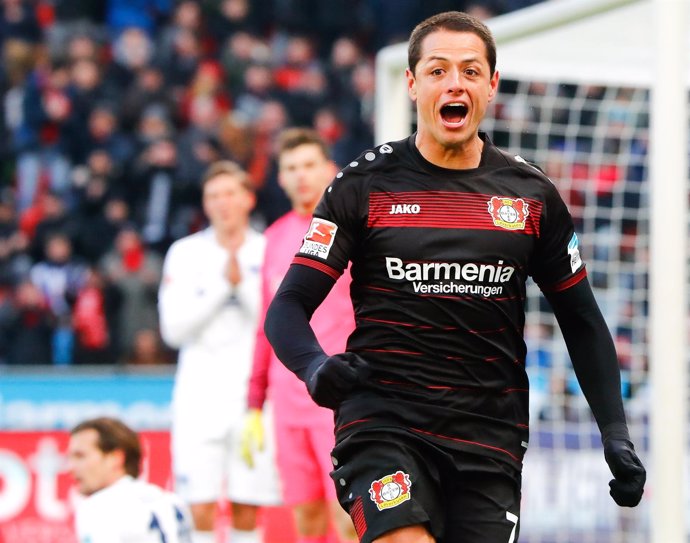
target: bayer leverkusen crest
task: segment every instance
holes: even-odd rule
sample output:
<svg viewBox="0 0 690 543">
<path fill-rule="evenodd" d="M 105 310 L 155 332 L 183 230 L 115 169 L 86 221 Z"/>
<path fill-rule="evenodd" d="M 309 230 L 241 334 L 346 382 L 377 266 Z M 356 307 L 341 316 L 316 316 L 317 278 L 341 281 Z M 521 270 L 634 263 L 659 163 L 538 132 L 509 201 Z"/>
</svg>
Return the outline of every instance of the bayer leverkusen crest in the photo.
<svg viewBox="0 0 690 543">
<path fill-rule="evenodd" d="M 411 498 L 410 489 L 412 485 L 408 474 L 401 471 L 398 471 L 393 474 L 387 475 L 379 479 L 372 482 L 369 491 L 371 499 L 376 505 L 379 511 L 397 506 Z"/>
<path fill-rule="evenodd" d="M 499 197 L 494 196 L 488 203 L 488 211 L 492 218 L 494 225 L 509 230 L 525 230 L 526 217 L 529 215 L 528 205 L 523 199 L 519 198 L 515 199 L 511 198 Z"/>
</svg>

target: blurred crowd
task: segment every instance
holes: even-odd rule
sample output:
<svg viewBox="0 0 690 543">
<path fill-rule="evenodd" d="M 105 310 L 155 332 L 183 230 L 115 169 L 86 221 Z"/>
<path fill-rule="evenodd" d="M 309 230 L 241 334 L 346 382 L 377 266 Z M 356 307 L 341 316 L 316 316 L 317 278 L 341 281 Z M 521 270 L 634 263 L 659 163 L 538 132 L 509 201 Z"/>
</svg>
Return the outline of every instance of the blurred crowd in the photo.
<svg viewBox="0 0 690 543">
<path fill-rule="evenodd" d="M 219 159 L 232 159 L 249 171 L 259 197 L 253 222 L 261 230 L 289 209 L 289 203 L 277 184 L 274 150 L 277 133 L 289 126 L 313 126 L 330 145 L 334 160 L 342 165 L 373 143 L 374 56 L 381 47 L 405 39 L 414 25 L 428 15 L 450 9 L 466 10 L 487 18 L 538 2 L 532 0 L 105 0 L 0 0 L 0 31 L 2 108 L 0 118 L 0 364 L 57 364 L 168 363 L 175 360 L 160 341 L 156 312 L 156 295 L 161 276 L 162 257 L 172 241 L 204 227 L 198 178 L 208 165 Z"/>
</svg>

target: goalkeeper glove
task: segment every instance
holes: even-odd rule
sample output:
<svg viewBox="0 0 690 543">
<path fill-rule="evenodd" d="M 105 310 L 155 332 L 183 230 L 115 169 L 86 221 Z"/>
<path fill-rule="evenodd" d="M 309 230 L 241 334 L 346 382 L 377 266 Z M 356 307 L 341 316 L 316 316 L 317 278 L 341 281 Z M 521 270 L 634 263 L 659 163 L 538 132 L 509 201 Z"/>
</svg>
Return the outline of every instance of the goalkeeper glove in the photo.
<svg viewBox="0 0 690 543">
<path fill-rule="evenodd" d="M 629 439 L 627 428 L 619 427 L 604 433 L 603 439 L 605 459 L 614 477 L 609 483 L 611 496 L 619 506 L 634 507 L 639 503 L 643 494 L 646 477 L 646 471 L 635 451 L 632 443 Z"/>
<path fill-rule="evenodd" d="M 244 426 L 241 437 L 240 449 L 240 453 L 243 460 L 248 467 L 254 468 L 254 452 L 263 450 L 264 446 L 264 430 L 261 409 L 250 408 L 245 416 Z"/>
<path fill-rule="evenodd" d="M 305 381 L 309 393 L 315 403 L 323 407 L 334 409 L 348 396 L 350 392 L 369 378 L 370 370 L 368 364 L 357 354 L 350 352 L 346 352 L 325 358 L 321 358 L 311 363 L 307 369 Z"/>
</svg>

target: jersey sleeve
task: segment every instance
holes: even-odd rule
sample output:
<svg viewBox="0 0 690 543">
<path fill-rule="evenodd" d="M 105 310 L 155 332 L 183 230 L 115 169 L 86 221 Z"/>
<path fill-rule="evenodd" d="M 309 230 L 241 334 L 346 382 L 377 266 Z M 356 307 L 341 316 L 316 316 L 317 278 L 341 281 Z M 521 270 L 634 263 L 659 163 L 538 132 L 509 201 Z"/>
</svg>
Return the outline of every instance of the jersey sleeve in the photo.
<svg viewBox="0 0 690 543">
<path fill-rule="evenodd" d="M 159 318 L 162 336 L 166 343 L 173 348 L 178 348 L 194 338 L 213 315 L 221 309 L 231 294 L 231 289 L 221 270 L 214 276 L 212 281 L 207 281 L 201 291 L 196 276 L 198 263 L 194 261 L 199 255 L 189 251 L 189 247 L 181 244 L 173 244 L 165 258 L 163 270 L 163 279 L 159 288 L 158 299 Z"/>
<path fill-rule="evenodd" d="M 265 269 L 263 267 L 261 277 L 261 306 L 257 328 L 255 336 L 255 340 L 251 373 L 248 385 L 247 407 L 261 409 L 266 399 L 268 384 L 268 374 L 272 353 L 272 349 L 264 332 L 265 316 L 271 301 L 271 295 L 269 285 L 269 281 L 266 275 Z"/>
<path fill-rule="evenodd" d="M 357 246 L 364 215 L 361 195 L 361 176 L 348 171 L 351 167 L 346 167 L 343 171 L 339 172 L 332 184 L 327 188 L 314 213 L 311 224 L 303 239 L 303 242 L 292 263 L 308 266 L 327 274 L 336 280 L 342 275 Z"/>
<path fill-rule="evenodd" d="M 557 292 L 568 288 L 579 282 L 586 277 L 586 270 L 579 251 L 579 241 L 574 229 L 572 218 L 564 202 L 553 185 L 548 181 L 544 205 L 542 210 L 541 227 L 535 250 L 535 256 L 530 267 L 530 274 L 543 292 Z"/>
</svg>

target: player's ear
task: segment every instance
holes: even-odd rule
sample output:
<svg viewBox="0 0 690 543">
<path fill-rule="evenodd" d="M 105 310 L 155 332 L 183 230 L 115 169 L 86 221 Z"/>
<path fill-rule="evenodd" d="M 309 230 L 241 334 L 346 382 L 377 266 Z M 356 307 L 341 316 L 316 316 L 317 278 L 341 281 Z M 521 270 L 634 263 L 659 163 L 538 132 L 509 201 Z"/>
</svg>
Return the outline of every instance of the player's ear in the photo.
<svg viewBox="0 0 690 543">
<path fill-rule="evenodd" d="M 416 80 L 413 72 L 407 67 L 405 74 L 406 74 L 408 89 L 408 94 L 412 101 L 416 101 L 417 96 L 416 85 Z"/>
<path fill-rule="evenodd" d="M 255 192 L 253 191 L 248 191 L 248 211 L 250 212 L 255 208 L 257 201 L 257 197 Z"/>
<path fill-rule="evenodd" d="M 125 452 L 121 449 L 116 449 L 106 453 L 107 461 L 112 469 L 117 472 L 121 471 L 126 471 L 125 464 Z"/>
<path fill-rule="evenodd" d="M 281 172 L 280 168 L 278 168 L 277 179 L 278 184 L 281 189 L 285 190 L 285 187 L 286 183 L 284 177 L 284 176 Z"/>
<path fill-rule="evenodd" d="M 490 87 L 488 101 L 491 102 L 494 98 L 498 90 L 499 80 L 499 72 L 496 70 L 490 80 Z"/>
</svg>

